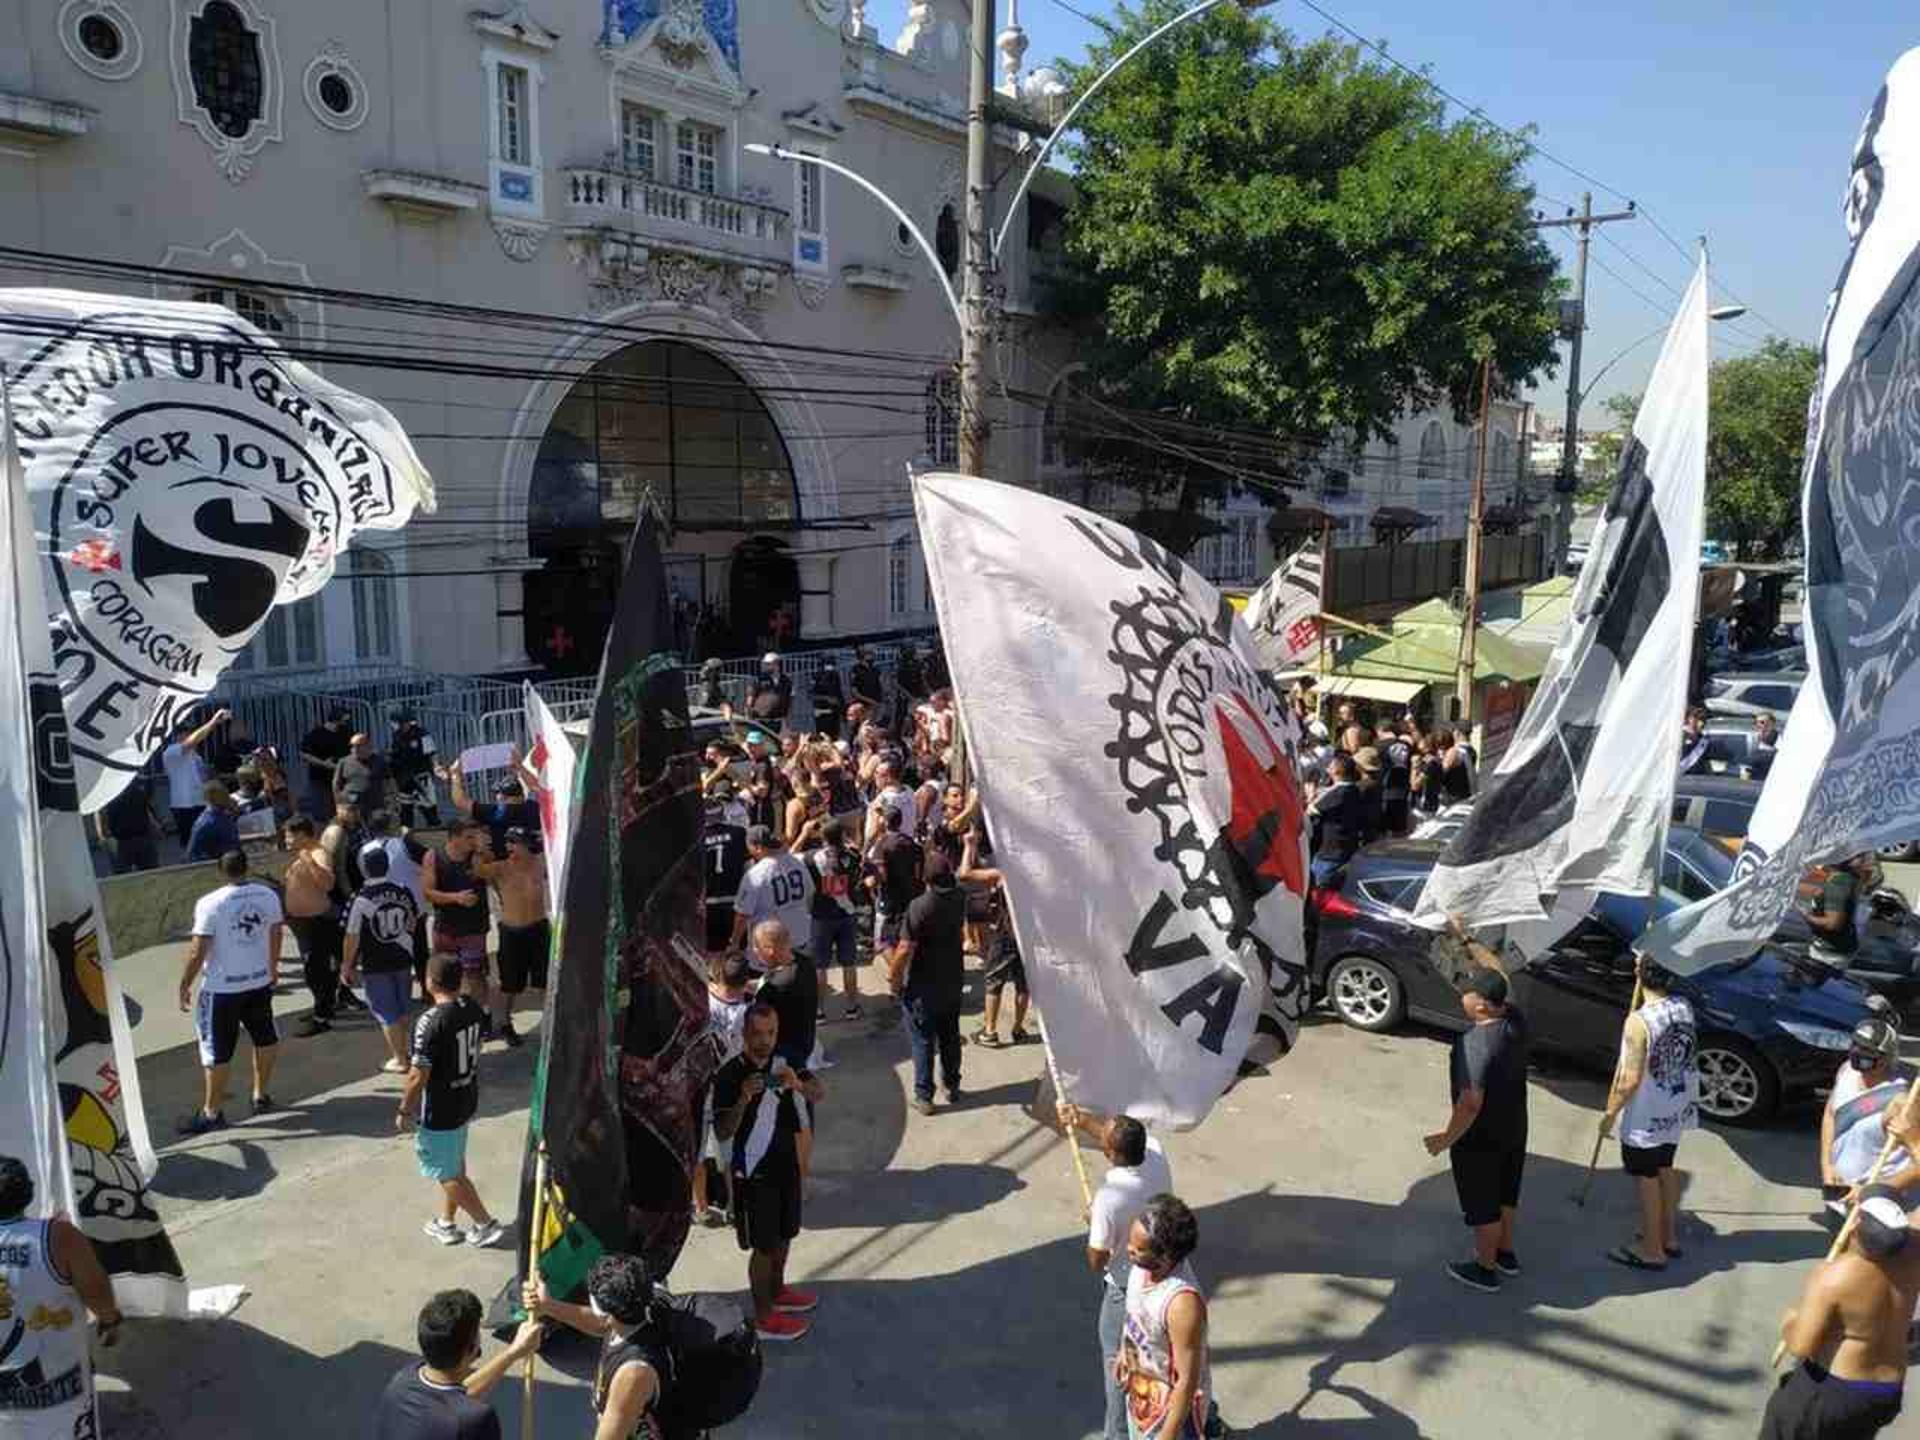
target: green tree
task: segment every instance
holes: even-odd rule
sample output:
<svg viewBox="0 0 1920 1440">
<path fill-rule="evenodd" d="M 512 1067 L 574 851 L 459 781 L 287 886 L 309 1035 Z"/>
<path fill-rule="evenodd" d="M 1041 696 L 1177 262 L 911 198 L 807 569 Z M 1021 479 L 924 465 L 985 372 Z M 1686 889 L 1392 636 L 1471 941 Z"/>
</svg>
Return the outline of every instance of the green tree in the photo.
<svg viewBox="0 0 1920 1440">
<path fill-rule="evenodd" d="M 1715 362 L 1710 371 L 1706 514 L 1706 536 L 1733 545 L 1737 558 L 1755 560 L 1778 559 L 1799 548 L 1801 532 L 1801 493 L 1808 401 L 1817 379 L 1819 356 L 1814 346 L 1773 336 L 1754 353 Z M 1643 397 L 1616 394 L 1606 405 L 1629 429 Z"/>
<path fill-rule="evenodd" d="M 1532 194 L 1523 172 L 1528 147 L 1474 119 L 1448 123 L 1443 104 L 1419 78 L 1367 60 L 1360 49 L 1326 39 L 1301 43 L 1268 19 L 1225 6 L 1173 32 L 1129 63 L 1083 110 L 1072 155 L 1078 198 L 1067 219 L 1065 275 L 1050 289 L 1049 309 L 1078 326 L 1099 395 L 1117 405 L 1261 437 L 1226 442 L 1246 469 L 1300 479 L 1330 442 L 1386 435 L 1402 413 L 1446 402 L 1464 417 L 1478 406 L 1479 357 L 1491 354 L 1503 397 L 1555 363 L 1555 261 L 1531 223 Z M 1169 441 L 1112 425 L 1084 447 L 1089 462 L 1155 491 L 1179 483 L 1174 511 L 1187 509 L 1195 484 L 1216 491 L 1232 482 Z M 1110 37 L 1065 73 L 1083 87 L 1133 41 L 1180 9 L 1180 0 L 1121 5 Z M 1185 448 L 1214 452 L 1207 440 L 1186 439 Z"/>
</svg>

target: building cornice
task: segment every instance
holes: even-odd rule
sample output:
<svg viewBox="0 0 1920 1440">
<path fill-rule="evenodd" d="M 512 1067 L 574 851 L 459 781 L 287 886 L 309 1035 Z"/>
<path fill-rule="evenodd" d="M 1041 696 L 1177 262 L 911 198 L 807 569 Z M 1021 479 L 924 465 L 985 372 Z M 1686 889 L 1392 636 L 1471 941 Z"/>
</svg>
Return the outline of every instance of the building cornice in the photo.
<svg viewBox="0 0 1920 1440">
<path fill-rule="evenodd" d="M 97 112 L 85 106 L 17 93 L 0 91 L 0 139 L 24 140 L 39 145 L 86 135 L 90 131 Z"/>
</svg>

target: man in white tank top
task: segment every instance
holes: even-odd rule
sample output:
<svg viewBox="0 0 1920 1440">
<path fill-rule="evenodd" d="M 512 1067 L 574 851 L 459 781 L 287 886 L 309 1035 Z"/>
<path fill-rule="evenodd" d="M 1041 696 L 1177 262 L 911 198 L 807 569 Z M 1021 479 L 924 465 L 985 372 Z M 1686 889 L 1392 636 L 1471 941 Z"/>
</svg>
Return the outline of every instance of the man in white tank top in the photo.
<svg viewBox="0 0 1920 1440">
<path fill-rule="evenodd" d="M 103 1344 L 111 1344 L 121 1320 L 110 1281 L 86 1237 L 68 1219 L 29 1219 L 35 1192 L 32 1176 L 21 1159 L 0 1155 L 0 1433 L 14 1435 L 16 1426 L 31 1426 L 31 1433 L 91 1436 L 97 1433 L 90 1368 L 87 1314 L 94 1316 Z"/>
<path fill-rule="evenodd" d="M 1127 1249 L 1132 1268 L 1128 1280 L 1125 1332 L 1115 1370 L 1125 1396 L 1129 1440 L 1199 1440 L 1209 1433 L 1213 1404 L 1208 1356 L 1207 1305 L 1188 1261 L 1198 1240 L 1197 1223 L 1190 1209 L 1174 1195 L 1154 1195 L 1131 1227 Z"/>
<path fill-rule="evenodd" d="M 1619 1121 L 1623 1167 L 1636 1183 L 1642 1226 L 1635 1241 L 1615 1247 L 1607 1258 L 1629 1268 L 1659 1270 L 1681 1255 L 1676 1229 L 1681 1184 L 1674 1167 L 1677 1145 L 1683 1133 L 1697 1127 L 1696 1023 L 1691 1003 L 1671 993 L 1674 976 L 1650 956 L 1638 958 L 1643 1005 L 1627 1018 L 1623 1031 L 1622 1049 L 1601 1127 L 1608 1134 Z"/>
</svg>

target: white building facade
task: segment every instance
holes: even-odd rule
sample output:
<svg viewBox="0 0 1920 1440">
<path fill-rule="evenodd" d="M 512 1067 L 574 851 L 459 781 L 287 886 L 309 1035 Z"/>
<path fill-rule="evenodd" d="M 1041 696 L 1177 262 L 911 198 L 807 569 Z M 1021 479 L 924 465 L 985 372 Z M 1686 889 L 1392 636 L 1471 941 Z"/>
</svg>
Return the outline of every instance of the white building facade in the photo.
<svg viewBox="0 0 1920 1440">
<path fill-rule="evenodd" d="M 265 673 L 379 662 L 474 674 L 545 664 L 577 669 L 597 655 L 626 533 L 647 499 L 669 518 L 668 567 L 690 645 L 720 653 L 925 627 L 932 618 L 907 485 L 911 469 L 955 461 L 957 329 L 933 267 L 885 209 L 842 179 L 747 151 L 756 142 L 820 154 L 867 175 L 912 214 L 957 288 L 964 217 L 965 0 L 916 0 L 899 36 L 876 35 L 857 0 L 418 0 L 0 0 L 0 283 L 97 289 L 222 302 L 272 332 L 315 367 L 394 410 L 435 477 L 441 508 L 398 534 L 365 537 L 325 593 L 275 615 L 242 662 Z M 1005 312 L 993 352 L 992 474 L 1031 483 L 1048 462 L 1043 408 L 1071 353 L 1036 322 L 1028 253 L 1057 207 L 1012 224 L 1000 274 Z M 995 173 L 1020 173 L 1022 136 L 996 130 Z M 1014 90 L 1022 37 L 1003 36 L 1003 84 Z M 117 270 L 79 275 L 60 256 L 110 262 Z"/>
</svg>

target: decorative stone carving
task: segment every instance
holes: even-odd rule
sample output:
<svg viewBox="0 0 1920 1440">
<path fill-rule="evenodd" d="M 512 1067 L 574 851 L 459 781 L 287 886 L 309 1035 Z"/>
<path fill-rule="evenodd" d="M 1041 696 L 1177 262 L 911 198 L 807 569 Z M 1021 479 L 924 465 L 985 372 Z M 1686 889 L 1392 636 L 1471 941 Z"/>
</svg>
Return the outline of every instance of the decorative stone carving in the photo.
<svg viewBox="0 0 1920 1440">
<path fill-rule="evenodd" d="M 829 28 L 839 28 L 846 15 L 846 0 L 802 0 L 803 7 L 821 24 Z"/>
<path fill-rule="evenodd" d="M 492 220 L 493 229 L 504 252 L 511 258 L 520 262 L 530 262 L 537 253 L 546 234 L 547 226 L 530 222 L 511 220 L 496 216 Z"/>
<path fill-rule="evenodd" d="M 810 310 L 818 310 L 823 306 L 831 291 L 831 281 L 824 278 L 795 274 L 794 281 L 796 290 L 803 305 Z"/>
<path fill-rule="evenodd" d="M 567 237 L 569 258 L 585 275 L 593 292 L 589 313 L 600 314 L 640 303 L 663 302 L 723 314 L 757 332 L 761 325 L 761 312 L 777 288 L 778 275 L 773 269 L 747 264 L 731 264 L 690 254 L 651 247 L 623 234 L 585 229 Z"/>
</svg>

